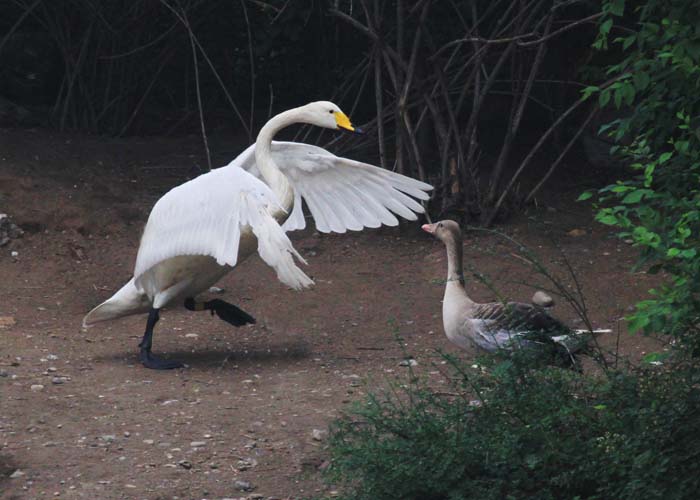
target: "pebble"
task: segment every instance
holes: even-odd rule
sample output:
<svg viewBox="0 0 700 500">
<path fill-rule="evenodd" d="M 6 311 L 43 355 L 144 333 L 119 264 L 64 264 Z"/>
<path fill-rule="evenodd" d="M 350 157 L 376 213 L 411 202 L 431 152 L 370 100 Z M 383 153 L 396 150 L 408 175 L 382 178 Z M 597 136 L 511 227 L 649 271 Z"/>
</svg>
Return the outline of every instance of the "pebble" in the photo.
<svg viewBox="0 0 700 500">
<path fill-rule="evenodd" d="M 327 433 L 326 431 L 318 429 L 313 429 L 312 432 L 312 438 L 317 441 L 322 441 L 325 437 Z"/>
<path fill-rule="evenodd" d="M 587 234 L 586 230 L 578 228 L 576 228 L 567 232 L 568 235 L 574 237 L 579 237 L 583 236 Z"/>
<path fill-rule="evenodd" d="M 407 360 L 402 360 L 399 364 L 399 366 L 411 367 L 419 365 L 418 364 L 418 362 L 414 359 L 405 359 Z"/>
<path fill-rule="evenodd" d="M 0 316 L 0 328 L 4 328 L 9 327 L 15 325 L 16 322 L 14 317 L 10 316 Z"/>
<path fill-rule="evenodd" d="M 24 471 L 23 473 L 20 469 L 16 469 L 9 477 L 12 479 L 20 478 L 20 477 L 24 476 Z"/>
<path fill-rule="evenodd" d="M 178 463 L 179 466 L 187 470 L 193 469 L 192 468 L 192 463 L 186 460 L 180 460 Z"/>
<path fill-rule="evenodd" d="M 100 439 L 106 442 L 112 442 L 116 440 L 116 435 L 102 435 L 101 434 Z"/>
<path fill-rule="evenodd" d="M 144 438 L 143 443 L 149 445 L 153 445 L 155 441 L 152 439 L 145 439 Z"/>
<path fill-rule="evenodd" d="M 252 484 L 250 482 L 241 480 L 236 480 L 234 483 L 235 488 L 241 491 L 252 491 L 254 488 Z"/>
<path fill-rule="evenodd" d="M 213 286 L 209 288 L 209 293 L 223 294 L 226 291 L 222 288 L 214 286 Z"/>
<path fill-rule="evenodd" d="M 53 385 L 60 385 L 64 383 L 66 379 L 63 377 L 53 377 L 51 381 Z"/>
<path fill-rule="evenodd" d="M 38 384 L 34 384 L 30 386 L 30 389 L 35 392 L 38 392 L 43 390 L 44 389 L 44 385 Z"/>
<path fill-rule="evenodd" d="M 195 333 L 187 333 L 189 334 L 185 334 L 185 338 L 198 338 L 199 335 Z"/>
<path fill-rule="evenodd" d="M 251 458 L 240 459 L 236 464 L 236 468 L 240 471 L 244 471 L 256 466 L 258 462 L 255 459 Z"/>
<path fill-rule="evenodd" d="M 208 444 L 204 441 L 194 441 L 190 443 L 190 446 L 194 448 L 207 446 L 205 445 Z"/>
<path fill-rule="evenodd" d="M 0 377 L 8 377 L 9 375 L 10 374 L 6 371 L 2 370 L 0 370 Z"/>
</svg>

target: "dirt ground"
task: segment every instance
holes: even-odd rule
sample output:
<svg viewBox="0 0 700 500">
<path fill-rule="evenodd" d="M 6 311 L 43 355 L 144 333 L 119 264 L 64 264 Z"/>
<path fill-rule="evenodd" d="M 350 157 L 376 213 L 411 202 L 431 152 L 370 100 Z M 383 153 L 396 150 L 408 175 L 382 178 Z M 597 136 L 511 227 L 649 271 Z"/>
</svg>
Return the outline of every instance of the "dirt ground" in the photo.
<svg viewBox="0 0 700 500">
<path fill-rule="evenodd" d="M 186 362 L 186 369 L 160 372 L 143 369 L 135 356 L 146 318 L 137 316 L 81 329 L 82 316 L 130 279 L 141 229 L 155 200 L 168 189 L 195 175 L 201 148 L 197 139 L 102 139 L 32 130 L 0 130 L 0 212 L 8 213 L 26 233 L 0 250 L 0 498 L 143 499 L 302 498 L 333 494 L 334 486 L 323 483 L 321 470 L 328 465 L 323 431 L 348 404 L 405 372 L 400 336 L 422 375 L 433 377 L 439 349 L 472 359 L 476 352 L 458 352 L 443 335 L 440 313 L 446 262 L 443 247 L 419 230 L 419 223 L 344 235 L 316 235 L 311 229 L 293 236 L 297 249 L 307 258 L 316 286 L 300 293 L 286 289 L 257 257 L 250 257 L 217 285 L 226 290 L 221 297 L 257 317 L 257 325 L 236 329 L 208 314 L 176 309 L 164 311 L 154 337 L 154 352 Z M 618 319 L 652 286 L 651 276 L 629 272 L 636 251 L 592 220 L 589 206 L 570 202 L 584 188 L 572 180 L 538 207 L 529 210 L 499 229 L 536 250 L 543 261 L 564 275 L 559 247 L 571 262 L 586 295 L 591 318 L 596 326 L 621 329 L 620 352 L 634 359 L 653 347 L 648 340 L 627 334 Z M 504 240 L 492 234 L 468 233 L 465 239 L 465 261 L 489 277 L 503 295 L 528 301 L 538 280 Z M 475 300 L 492 299 L 494 293 L 474 279 L 467 284 Z M 237 150 L 213 141 L 216 163 L 220 165 Z M 554 308 L 558 317 L 573 323 L 577 317 L 564 303 Z M 605 335 L 601 342 L 611 349 L 618 343 L 617 335 Z"/>
</svg>

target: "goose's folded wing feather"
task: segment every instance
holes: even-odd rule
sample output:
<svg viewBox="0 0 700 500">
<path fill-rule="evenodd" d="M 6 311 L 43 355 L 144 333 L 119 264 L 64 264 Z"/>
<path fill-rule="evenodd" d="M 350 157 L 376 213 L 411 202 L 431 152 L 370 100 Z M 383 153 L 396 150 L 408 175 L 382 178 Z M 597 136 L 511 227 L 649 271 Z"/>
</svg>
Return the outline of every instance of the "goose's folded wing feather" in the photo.
<svg viewBox="0 0 700 500">
<path fill-rule="evenodd" d="M 279 280 L 297 290 L 313 283 L 295 264 L 294 257 L 304 262 L 272 214 L 277 210 L 281 210 L 273 192 L 263 182 L 238 167 L 230 165 L 212 171 L 174 188 L 159 199 L 153 208 L 142 236 L 134 272 L 137 285 L 141 276 L 155 265 L 170 258 L 187 255 L 204 255 L 213 257 L 221 265 L 235 266 L 238 260 L 240 239 L 243 235 L 252 231 L 257 239 L 259 253 L 262 259 L 276 270 Z"/>
<path fill-rule="evenodd" d="M 382 224 L 392 226 L 398 225 L 397 215 L 409 220 L 414 220 L 425 210 L 417 200 L 428 200 L 432 185 L 362 162 L 336 156 L 322 148 L 302 143 L 288 142 L 272 142 L 272 156 L 276 164 L 289 180 L 294 190 L 295 200 L 292 212 L 283 226 L 285 230 L 303 229 L 305 225 L 301 200 L 305 199 L 318 231 L 343 233 L 349 230 L 360 230 L 366 227 L 378 227 Z M 252 145 L 232 163 L 260 177 L 256 164 Z"/>
<path fill-rule="evenodd" d="M 470 318 L 481 326 L 477 329 L 481 334 L 493 339 L 495 343 L 503 344 L 516 340 L 523 342 L 540 342 L 551 343 L 555 341 L 553 337 L 569 334 L 571 330 L 540 307 L 518 302 L 495 302 L 491 303 L 476 304 L 470 314 Z"/>
</svg>

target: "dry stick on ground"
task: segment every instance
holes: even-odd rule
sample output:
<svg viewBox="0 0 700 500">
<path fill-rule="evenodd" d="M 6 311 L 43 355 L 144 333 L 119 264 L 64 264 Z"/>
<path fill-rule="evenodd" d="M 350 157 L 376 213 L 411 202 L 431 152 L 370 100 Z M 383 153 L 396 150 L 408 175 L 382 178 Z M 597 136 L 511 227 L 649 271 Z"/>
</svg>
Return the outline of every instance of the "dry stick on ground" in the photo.
<svg viewBox="0 0 700 500">
<path fill-rule="evenodd" d="M 594 106 L 593 109 L 572 138 L 562 150 L 560 154 L 545 174 L 527 196 L 523 202 L 527 205 L 534 197 L 539 190 L 549 178 L 567 153 L 598 112 L 598 108 Z M 497 210 L 499 207 L 495 207 Z"/>
<path fill-rule="evenodd" d="M 200 51 L 225 95 L 229 103 L 237 117 L 243 126 L 248 136 L 251 136 L 251 132 L 246 121 L 234 101 L 215 67 L 209 58 L 207 53 L 204 49 L 195 35 L 191 31 L 187 23 L 177 11 L 165 0 L 159 0 L 162 5 L 163 5 L 175 15 L 186 28 L 190 34 L 192 40 Z"/>
<path fill-rule="evenodd" d="M 172 52 L 161 59 L 159 66 L 153 75 L 149 84 L 134 108 L 129 118 L 117 135 L 119 137 L 123 136 L 127 131 L 131 125 L 141 108 L 162 71 L 169 61 L 172 54 Z"/>
<path fill-rule="evenodd" d="M 194 40 L 194 36 L 189 26 L 184 9 L 183 12 L 183 17 L 187 23 L 186 26 L 190 35 L 190 40 L 195 78 L 196 94 L 197 99 L 201 132 L 207 158 L 207 171 L 211 171 L 212 167 L 211 158 L 203 115 L 203 110 L 201 97 L 199 73 L 198 66 L 197 49 Z"/>
<path fill-rule="evenodd" d="M 418 168 L 418 173 L 420 180 L 425 181 L 426 179 L 424 168 L 422 163 L 420 151 L 416 139 L 416 133 L 412 126 L 411 120 L 406 105 L 407 98 L 415 75 L 417 55 L 421 40 L 422 26 L 429 10 L 430 2 L 426 2 L 420 16 L 417 26 L 407 72 L 406 73 L 402 92 L 398 102 L 398 111 L 404 123 L 407 136 L 411 146 L 415 162 Z"/>
<path fill-rule="evenodd" d="M 394 114 L 396 134 L 395 139 L 395 151 L 396 171 L 400 173 L 405 173 L 403 150 L 403 139 L 400 104 L 397 102 L 395 106 L 395 110 Z M 397 25 L 396 44 L 396 49 L 399 59 L 403 61 L 404 51 L 404 7 L 403 0 L 397 0 L 396 7 L 396 21 Z M 403 83 L 403 74 L 402 70 L 399 66 L 396 70 L 396 91 L 398 93 Z"/>
<path fill-rule="evenodd" d="M 36 0 L 29 6 L 22 6 L 24 9 L 24 11 L 13 25 L 5 35 L 0 42 L 0 53 L 2 52 L 2 48 L 12 35 L 19 27 L 27 16 L 29 16 L 36 7 L 42 0 Z"/>
<path fill-rule="evenodd" d="M 508 184 L 502 192 L 500 197 L 494 207 L 500 207 L 508 193 L 509 193 L 519 176 L 555 129 L 586 100 L 582 97 L 569 107 L 545 132 L 540 138 L 537 143 L 533 146 L 511 178 Z M 601 90 L 608 87 L 621 78 L 616 77 L 599 86 Z M 495 209 L 484 223 L 488 226 L 491 224 L 496 214 Z"/>
<path fill-rule="evenodd" d="M 381 57 L 379 53 L 380 50 L 378 44 L 375 44 L 375 49 L 372 56 L 374 64 L 375 88 L 375 97 L 377 112 L 377 129 L 378 145 L 380 160 L 380 167 L 387 169 L 386 160 L 383 114 L 383 105 L 382 66 Z M 379 6 L 379 1 L 374 1 L 374 12 L 377 25 L 381 25 L 381 20 Z"/>
<path fill-rule="evenodd" d="M 507 130 L 500 153 L 492 171 L 488 193 L 486 199 L 487 204 L 492 204 L 497 195 L 497 191 L 502 173 L 511 150 L 514 139 L 517 134 L 528 98 L 532 88 L 533 81 L 543 60 L 546 44 L 539 45 L 526 82 L 520 97 L 520 101 L 514 109 L 514 114 L 508 125 Z M 549 15 L 545 29 L 545 33 L 549 32 L 553 20 L 553 16 Z"/>
<path fill-rule="evenodd" d="M 243 11 L 247 31 L 250 72 L 250 82 L 251 94 L 250 111 L 248 133 L 248 138 L 249 144 L 253 142 L 252 132 L 254 129 L 255 91 L 255 83 L 256 79 L 252 35 L 246 6 L 244 0 L 240 0 Z"/>
</svg>

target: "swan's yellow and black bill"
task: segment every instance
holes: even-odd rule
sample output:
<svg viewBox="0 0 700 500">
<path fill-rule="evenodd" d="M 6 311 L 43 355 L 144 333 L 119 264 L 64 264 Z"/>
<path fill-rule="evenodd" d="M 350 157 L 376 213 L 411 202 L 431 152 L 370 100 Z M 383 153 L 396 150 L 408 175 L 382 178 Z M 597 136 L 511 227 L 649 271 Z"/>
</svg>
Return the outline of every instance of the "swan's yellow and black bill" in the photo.
<svg viewBox="0 0 700 500">
<path fill-rule="evenodd" d="M 334 115 L 336 122 L 338 128 L 346 130 L 351 132 L 355 132 L 356 130 L 352 125 L 350 121 L 349 117 L 342 112 L 336 111 Z"/>
</svg>

